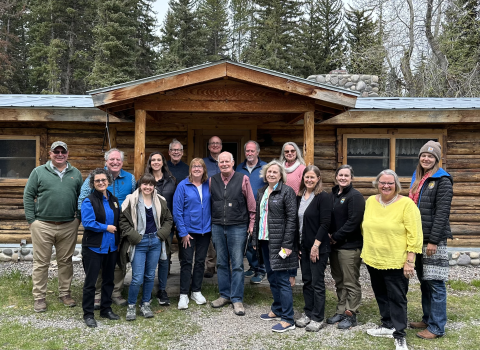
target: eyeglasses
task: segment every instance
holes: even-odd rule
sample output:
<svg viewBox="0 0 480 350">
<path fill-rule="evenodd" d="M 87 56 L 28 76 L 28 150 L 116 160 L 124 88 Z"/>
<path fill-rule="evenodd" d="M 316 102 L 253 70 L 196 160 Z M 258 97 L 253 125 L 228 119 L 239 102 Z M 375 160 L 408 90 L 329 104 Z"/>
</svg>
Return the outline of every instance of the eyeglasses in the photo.
<svg viewBox="0 0 480 350">
<path fill-rule="evenodd" d="M 93 181 L 97 184 L 104 183 L 108 182 L 108 179 L 106 178 L 102 178 L 104 179 L 96 179 Z"/>
<path fill-rule="evenodd" d="M 204 167 L 201 165 L 194 165 L 193 164 L 192 169 L 201 169 Z"/>
<path fill-rule="evenodd" d="M 223 144 L 220 142 L 210 142 L 209 145 L 219 146 Z"/>
<path fill-rule="evenodd" d="M 296 153 L 296 150 L 284 150 L 285 155 L 286 154 L 291 153 Z"/>
<path fill-rule="evenodd" d="M 394 182 L 379 182 L 380 185 L 384 186 L 386 185 L 391 186 L 395 184 Z"/>
<path fill-rule="evenodd" d="M 56 155 L 60 154 L 60 153 L 64 155 L 66 155 L 68 152 L 69 151 L 63 150 L 62 151 L 56 150 L 51 151 Z"/>
<path fill-rule="evenodd" d="M 171 149 L 169 150 L 173 153 L 178 153 L 183 152 L 183 149 Z"/>
</svg>

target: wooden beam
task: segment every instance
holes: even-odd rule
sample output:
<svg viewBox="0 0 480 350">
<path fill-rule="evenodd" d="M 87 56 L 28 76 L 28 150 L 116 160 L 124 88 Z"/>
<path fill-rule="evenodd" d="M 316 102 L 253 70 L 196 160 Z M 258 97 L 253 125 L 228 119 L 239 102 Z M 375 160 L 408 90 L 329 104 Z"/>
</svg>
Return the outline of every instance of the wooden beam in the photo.
<svg viewBox="0 0 480 350">
<path fill-rule="evenodd" d="M 304 117 L 304 140 L 303 153 L 306 164 L 309 165 L 314 164 L 314 112 L 308 111 L 310 112 L 305 112 Z"/>
<path fill-rule="evenodd" d="M 309 84 L 296 81 L 270 74 L 246 68 L 231 64 L 227 64 L 227 76 L 243 81 L 249 82 L 263 86 L 280 90 L 308 97 L 313 99 L 322 100 L 327 102 L 352 108 L 355 106 L 357 96 L 334 91 L 324 88 L 316 87 Z"/>
<path fill-rule="evenodd" d="M 110 137 L 110 142 L 111 148 L 117 148 L 117 130 L 116 126 L 111 126 L 109 131 Z"/>
<path fill-rule="evenodd" d="M 288 119 L 287 124 L 295 124 L 299 121 L 303 119 L 305 114 L 304 113 L 300 113 L 289 120 Z"/>
<path fill-rule="evenodd" d="M 5 122 L 11 121 L 20 122 L 97 122 L 105 123 L 106 119 L 105 113 L 95 108 L 76 108 L 54 109 L 19 108 L 0 108 L 0 121 Z M 109 119 L 111 123 L 117 123 L 130 122 L 111 115 Z"/>
<path fill-rule="evenodd" d="M 134 105 L 138 108 L 149 111 L 184 112 L 239 112 L 262 113 L 299 113 L 307 111 L 314 111 L 314 103 L 307 100 L 293 101 L 288 100 L 271 102 L 269 101 L 234 101 L 224 100 L 220 101 L 184 100 L 172 100 L 153 102 L 140 100 Z"/>
<path fill-rule="evenodd" d="M 143 174 L 145 165 L 145 151 L 146 117 L 146 111 L 141 109 L 135 109 L 135 131 L 134 154 L 134 175 L 136 179 L 139 179 L 142 174 Z"/>
<path fill-rule="evenodd" d="M 213 66 L 163 78 L 156 79 L 135 85 L 119 88 L 105 92 L 102 92 L 92 95 L 92 99 L 96 107 L 118 102 L 132 99 L 164 91 L 170 90 L 186 86 L 223 78 L 226 74 L 226 63 Z"/>
<path fill-rule="evenodd" d="M 337 125 L 360 124 L 441 124 L 476 123 L 480 123 L 480 110 L 385 110 L 365 111 L 349 110 L 321 123 L 324 125 Z"/>
</svg>

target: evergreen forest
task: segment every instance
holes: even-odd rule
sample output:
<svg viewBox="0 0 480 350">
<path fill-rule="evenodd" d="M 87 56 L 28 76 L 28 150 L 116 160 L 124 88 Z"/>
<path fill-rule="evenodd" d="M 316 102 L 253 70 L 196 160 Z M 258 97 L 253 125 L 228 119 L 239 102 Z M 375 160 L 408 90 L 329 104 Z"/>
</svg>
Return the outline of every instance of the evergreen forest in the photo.
<svg viewBox="0 0 480 350">
<path fill-rule="evenodd" d="M 380 77 L 380 94 L 385 96 L 436 97 L 480 97 L 480 0 L 229 0 L 169 0 L 167 15 L 160 21 L 153 10 L 154 0 L 0 0 L 0 94 L 85 94 L 88 90 L 120 83 L 223 59 L 250 64 L 305 78 L 341 69 L 353 74 L 372 74 Z"/>
</svg>

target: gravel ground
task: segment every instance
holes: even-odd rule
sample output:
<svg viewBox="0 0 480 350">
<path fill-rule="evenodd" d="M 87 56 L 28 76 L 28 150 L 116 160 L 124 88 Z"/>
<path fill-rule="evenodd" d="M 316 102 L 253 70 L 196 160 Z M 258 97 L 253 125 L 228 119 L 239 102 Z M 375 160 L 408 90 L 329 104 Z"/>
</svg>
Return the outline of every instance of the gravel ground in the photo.
<svg viewBox="0 0 480 350">
<path fill-rule="evenodd" d="M 183 327 L 194 325 L 198 326 L 200 331 L 192 335 L 185 335 L 181 341 L 173 341 L 168 343 L 169 349 L 239 349 L 253 349 L 260 350 L 266 347 L 275 347 L 279 341 L 286 347 L 291 346 L 298 340 L 304 341 L 305 329 L 300 329 L 288 333 L 288 338 L 281 338 L 271 333 L 272 322 L 261 322 L 258 317 L 262 313 L 268 312 L 268 307 L 255 305 L 245 305 L 246 313 L 244 317 L 235 316 L 231 307 L 226 307 L 220 310 L 208 310 L 211 306 L 205 306 L 206 310 L 202 308 L 192 308 L 185 311 L 189 317 L 189 321 Z M 85 328 L 82 320 L 73 318 L 63 317 L 51 319 L 35 314 L 25 316 L 0 316 L 0 325 L 4 326 L 10 322 L 18 322 L 27 326 L 39 329 L 55 327 L 67 330 L 77 328 Z M 323 346 L 334 347 L 346 341 L 359 332 L 363 332 L 376 325 L 368 323 L 362 324 L 347 332 L 339 330 L 335 327 L 330 326 L 318 333 L 309 335 L 309 341 L 320 341 Z M 136 327 L 127 323 L 115 324 L 107 324 L 99 320 L 99 327 L 95 330 L 85 329 L 86 334 L 92 334 L 108 327 L 109 335 L 119 337 L 125 345 L 124 349 L 131 349 L 126 335 L 135 332 Z M 468 282 L 475 279 L 480 279 L 480 268 L 472 267 L 457 267 L 450 268 L 450 279 Z M 0 263 L 0 276 L 17 270 L 26 275 L 32 275 L 32 262 L 8 263 Z M 364 298 L 369 299 L 373 297 L 368 273 L 366 268 L 362 265 L 361 272 L 361 284 Z M 84 273 L 81 263 L 76 263 L 74 267 L 74 285 L 83 285 Z M 328 289 L 334 290 L 334 283 L 328 266 L 326 274 L 326 284 Z M 49 270 L 49 278 L 56 277 L 57 273 L 56 261 L 51 263 Z M 465 322 L 448 323 L 447 328 L 457 330 L 465 326 Z M 418 280 L 415 276 L 412 280 L 412 289 L 418 289 Z M 301 286 L 297 285 L 297 290 L 301 291 Z M 480 326 L 480 321 L 473 321 L 478 323 Z M 300 315 L 296 314 L 295 319 Z"/>
</svg>

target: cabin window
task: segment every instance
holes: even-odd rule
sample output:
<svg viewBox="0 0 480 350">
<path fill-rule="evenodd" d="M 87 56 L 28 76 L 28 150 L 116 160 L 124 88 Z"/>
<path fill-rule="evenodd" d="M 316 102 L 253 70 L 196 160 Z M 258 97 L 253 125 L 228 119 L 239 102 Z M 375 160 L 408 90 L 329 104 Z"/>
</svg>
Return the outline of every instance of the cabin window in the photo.
<svg viewBox="0 0 480 350">
<path fill-rule="evenodd" d="M 31 172 L 39 163 L 39 149 L 40 137 L 32 136 L 23 136 L 19 137 L 11 136 L 0 136 L 0 178 L 20 179 L 24 179 L 28 178 Z"/>
<path fill-rule="evenodd" d="M 342 163 L 351 165 L 355 172 L 355 177 L 366 177 L 371 178 L 375 177 L 383 170 L 388 168 L 394 170 L 399 177 L 410 178 L 415 170 L 418 163 L 418 153 L 421 147 L 429 140 L 439 141 L 442 145 L 442 151 L 444 151 L 443 142 L 443 131 L 437 132 L 413 133 L 409 134 L 407 130 L 398 131 L 376 130 L 361 129 L 366 133 L 358 134 L 348 133 L 348 129 L 342 129 L 342 139 L 343 145 L 340 151 Z"/>
</svg>

